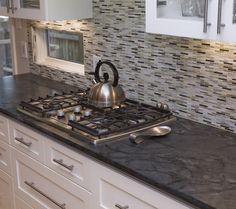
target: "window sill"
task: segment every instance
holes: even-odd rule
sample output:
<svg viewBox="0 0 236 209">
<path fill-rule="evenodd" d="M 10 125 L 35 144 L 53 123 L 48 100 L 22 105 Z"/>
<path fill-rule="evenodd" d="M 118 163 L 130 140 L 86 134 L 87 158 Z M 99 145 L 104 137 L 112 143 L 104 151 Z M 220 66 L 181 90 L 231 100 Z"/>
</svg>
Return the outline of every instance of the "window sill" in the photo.
<svg viewBox="0 0 236 209">
<path fill-rule="evenodd" d="M 76 63 L 74 63 L 57 59 L 51 58 L 47 58 L 41 61 L 36 61 L 36 64 L 52 68 L 65 72 L 72 73 L 76 73 L 80 75 L 85 75 L 84 70 L 84 65 Z"/>
</svg>

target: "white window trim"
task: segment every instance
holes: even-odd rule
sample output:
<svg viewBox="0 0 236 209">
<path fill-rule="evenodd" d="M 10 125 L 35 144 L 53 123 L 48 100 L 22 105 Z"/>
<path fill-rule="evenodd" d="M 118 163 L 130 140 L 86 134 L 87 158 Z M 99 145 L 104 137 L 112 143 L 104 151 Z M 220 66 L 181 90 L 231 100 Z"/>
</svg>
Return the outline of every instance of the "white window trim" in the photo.
<svg viewBox="0 0 236 209">
<path fill-rule="evenodd" d="M 77 73 L 81 75 L 85 75 L 84 65 L 76 63 L 49 57 L 47 53 L 47 39 L 46 34 L 44 29 L 38 28 L 36 29 L 32 27 L 32 31 L 33 55 L 33 59 L 36 64 L 53 68 L 62 71 L 72 73 Z"/>
</svg>

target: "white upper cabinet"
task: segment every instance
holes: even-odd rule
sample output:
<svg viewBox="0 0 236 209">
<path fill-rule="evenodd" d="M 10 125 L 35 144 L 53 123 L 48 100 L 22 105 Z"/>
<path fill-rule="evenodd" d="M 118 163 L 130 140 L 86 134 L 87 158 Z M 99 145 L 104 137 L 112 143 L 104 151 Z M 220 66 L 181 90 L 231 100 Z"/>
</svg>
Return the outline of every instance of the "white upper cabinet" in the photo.
<svg viewBox="0 0 236 209">
<path fill-rule="evenodd" d="M 218 28 L 217 32 L 218 36 L 218 40 L 233 42 L 235 42 L 236 40 L 236 0 L 218 0 L 219 7 L 218 8 L 218 13 L 219 15 L 217 21 Z"/>
<path fill-rule="evenodd" d="M 8 16 L 9 10 L 9 3 L 8 5 L 9 1 L 7 0 L 0 0 L 0 15 L 3 16 Z"/>
<path fill-rule="evenodd" d="M 236 41 L 236 36 L 232 35 L 236 33 L 236 0 L 146 0 L 146 32 L 153 33 L 185 37 L 216 40 L 225 41 Z"/>
<path fill-rule="evenodd" d="M 0 0 L 0 15 L 4 15 L 17 18 L 37 20 L 66 20 L 81 19 L 92 18 L 92 0 Z"/>
</svg>

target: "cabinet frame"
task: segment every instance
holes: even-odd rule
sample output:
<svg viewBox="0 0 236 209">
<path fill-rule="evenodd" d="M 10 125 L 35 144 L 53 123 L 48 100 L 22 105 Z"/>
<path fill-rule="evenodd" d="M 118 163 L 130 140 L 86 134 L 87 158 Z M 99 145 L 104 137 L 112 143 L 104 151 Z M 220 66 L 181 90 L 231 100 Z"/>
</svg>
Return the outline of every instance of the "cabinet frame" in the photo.
<svg viewBox="0 0 236 209">
<path fill-rule="evenodd" d="M 11 17 L 24 19 L 53 21 L 54 20 L 72 20 L 92 18 L 93 17 L 93 13 L 92 0 L 69 0 L 65 1 L 51 0 L 39 0 L 40 4 L 40 8 L 39 9 L 35 8 L 22 8 L 20 2 L 22 0 L 6 0 L 10 2 L 10 7 L 1 7 L 1 4 L 0 7 L 0 15 L 3 15 Z"/>
<path fill-rule="evenodd" d="M 146 0 L 146 32 L 151 33 L 184 37 L 202 39 L 207 39 L 219 41 L 225 41 L 236 42 L 235 32 L 236 34 L 236 23 L 233 23 L 233 14 L 234 0 L 204 0 L 208 3 L 206 8 L 207 10 L 204 16 L 203 21 L 195 21 L 187 18 L 185 19 L 161 18 L 157 18 L 157 4 L 158 0 Z"/>
</svg>

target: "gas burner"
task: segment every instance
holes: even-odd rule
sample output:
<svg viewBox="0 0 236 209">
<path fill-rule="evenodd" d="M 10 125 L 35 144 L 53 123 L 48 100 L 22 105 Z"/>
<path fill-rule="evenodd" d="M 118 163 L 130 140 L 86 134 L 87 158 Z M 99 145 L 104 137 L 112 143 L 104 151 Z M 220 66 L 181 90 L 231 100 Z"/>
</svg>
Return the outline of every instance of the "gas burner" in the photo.
<svg viewBox="0 0 236 209">
<path fill-rule="evenodd" d="M 25 102 L 21 102 L 18 110 L 23 113 L 37 120 L 44 122 L 79 138 L 87 139 L 95 144 L 104 141 L 118 138 L 136 131 L 144 130 L 158 125 L 174 119 L 167 105 L 160 103 L 155 107 L 146 104 L 142 104 L 131 100 L 127 100 L 119 106 L 115 106 L 111 108 L 98 108 L 89 104 L 88 101 L 87 92 L 83 91 L 79 91 L 77 92 L 63 93 L 36 99 Z"/>
</svg>

